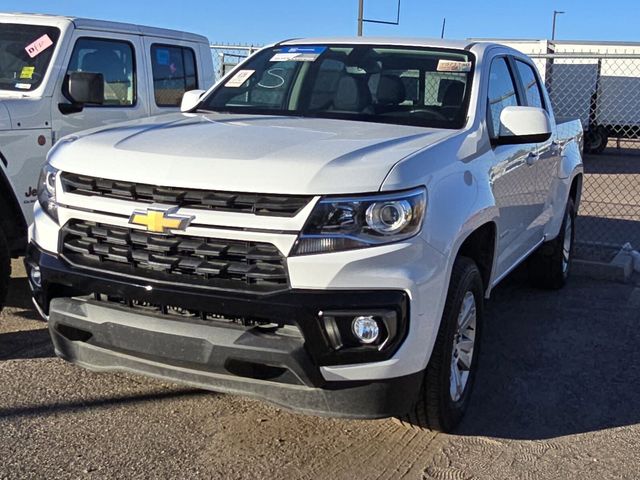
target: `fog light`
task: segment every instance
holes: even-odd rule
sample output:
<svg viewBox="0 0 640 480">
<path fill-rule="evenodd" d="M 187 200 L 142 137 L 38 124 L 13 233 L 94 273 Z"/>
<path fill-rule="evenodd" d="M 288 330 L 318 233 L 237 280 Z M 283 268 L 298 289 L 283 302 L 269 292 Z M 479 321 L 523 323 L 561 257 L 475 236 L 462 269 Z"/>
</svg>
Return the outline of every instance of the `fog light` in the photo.
<svg viewBox="0 0 640 480">
<path fill-rule="evenodd" d="M 31 268 L 30 275 L 31 282 L 38 288 L 42 288 L 42 281 L 41 272 L 39 266 L 36 265 Z"/>
<path fill-rule="evenodd" d="M 370 344 L 376 341 L 379 337 L 380 331 L 378 323 L 373 316 L 359 316 L 354 318 L 352 325 L 352 330 L 354 334 L 359 340 L 361 343 Z"/>
</svg>

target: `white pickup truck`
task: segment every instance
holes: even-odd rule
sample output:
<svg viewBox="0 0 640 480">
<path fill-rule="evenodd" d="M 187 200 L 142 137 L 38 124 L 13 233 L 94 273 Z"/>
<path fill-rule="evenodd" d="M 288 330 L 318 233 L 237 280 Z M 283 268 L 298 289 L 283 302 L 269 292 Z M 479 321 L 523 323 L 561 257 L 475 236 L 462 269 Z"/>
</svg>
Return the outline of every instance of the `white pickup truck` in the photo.
<svg viewBox="0 0 640 480">
<path fill-rule="evenodd" d="M 32 14 L 0 14 L 0 311 L 6 294 L 10 271 L 10 258 L 23 255 L 26 248 L 27 227 L 33 220 L 33 204 L 36 200 L 36 183 L 47 152 L 57 139 L 80 130 L 179 110 L 182 94 L 188 90 L 210 87 L 213 79 L 213 64 L 208 42 L 205 37 L 189 33 L 99 20 Z M 87 164 L 93 163 L 94 158 L 86 158 Z"/>
<path fill-rule="evenodd" d="M 398 417 L 408 424 L 447 432 L 454 428 L 467 407 L 475 374 L 483 322 L 483 301 L 511 270 L 528 258 L 532 281 L 547 289 L 564 285 L 571 265 L 575 215 L 580 198 L 582 173 L 580 121 L 556 125 L 547 93 L 528 57 L 498 44 L 379 38 L 333 38 L 288 41 L 266 47 L 241 64 L 207 92 L 188 92 L 183 99 L 183 113 L 96 129 L 59 140 L 42 172 L 26 264 L 36 306 L 47 320 L 57 355 L 94 371 L 126 370 L 218 391 L 244 394 L 308 413 L 361 418 Z"/>
</svg>

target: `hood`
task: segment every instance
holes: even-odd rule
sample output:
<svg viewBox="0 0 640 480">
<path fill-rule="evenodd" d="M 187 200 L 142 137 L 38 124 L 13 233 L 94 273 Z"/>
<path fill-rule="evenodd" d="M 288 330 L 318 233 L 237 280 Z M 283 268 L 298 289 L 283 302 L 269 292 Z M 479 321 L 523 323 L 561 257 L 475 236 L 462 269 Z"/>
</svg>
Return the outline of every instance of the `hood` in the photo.
<svg viewBox="0 0 640 480">
<path fill-rule="evenodd" d="M 456 131 L 342 120 L 273 116 L 217 114 L 172 114 L 85 132 L 66 139 L 51 154 L 50 161 L 56 168 L 97 177 L 158 185 L 244 192 L 310 194 L 355 193 L 377 191 L 390 170 L 398 161 L 450 135 Z"/>
</svg>

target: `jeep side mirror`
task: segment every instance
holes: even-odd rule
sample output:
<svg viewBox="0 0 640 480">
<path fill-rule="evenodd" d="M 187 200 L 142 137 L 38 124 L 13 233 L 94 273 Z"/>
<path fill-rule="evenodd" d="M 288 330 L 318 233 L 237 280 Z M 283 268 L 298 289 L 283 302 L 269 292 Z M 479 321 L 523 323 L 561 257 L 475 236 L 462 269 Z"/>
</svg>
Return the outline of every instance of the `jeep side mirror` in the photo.
<svg viewBox="0 0 640 480">
<path fill-rule="evenodd" d="M 552 132 L 552 128 L 551 121 L 547 112 L 542 108 L 523 106 L 508 106 L 503 109 L 500 115 L 500 130 L 498 138 L 493 140 L 493 143 L 498 145 L 511 144 L 540 143 L 550 139 Z"/>
<path fill-rule="evenodd" d="M 58 107 L 63 114 L 75 113 L 80 112 L 86 104 L 102 105 L 104 102 L 104 78 L 101 73 L 83 72 L 71 72 L 65 78 L 63 88 L 64 95 L 73 103 L 69 104 L 60 103 Z"/>
<path fill-rule="evenodd" d="M 205 90 L 191 90 L 184 93 L 182 99 L 180 107 L 181 112 L 185 113 L 189 112 L 198 105 L 202 96 L 205 92 Z"/>
</svg>

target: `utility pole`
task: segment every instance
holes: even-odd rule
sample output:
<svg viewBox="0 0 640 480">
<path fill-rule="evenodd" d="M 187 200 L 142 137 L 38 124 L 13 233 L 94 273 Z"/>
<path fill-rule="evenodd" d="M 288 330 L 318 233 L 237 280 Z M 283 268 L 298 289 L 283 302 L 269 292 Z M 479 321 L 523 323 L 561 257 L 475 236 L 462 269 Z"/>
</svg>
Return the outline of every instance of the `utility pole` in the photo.
<svg viewBox="0 0 640 480">
<path fill-rule="evenodd" d="M 552 33 L 552 35 L 551 39 L 554 40 L 555 40 L 556 25 L 556 19 L 557 15 L 563 14 L 565 13 L 564 11 L 560 11 L 554 10 L 553 13 Z"/>
<path fill-rule="evenodd" d="M 441 33 L 441 37 L 439 38 L 443 39 L 445 34 L 446 21 L 446 17 L 443 18 Z"/>
<path fill-rule="evenodd" d="M 359 0 L 358 7 L 358 36 L 363 36 L 363 23 L 373 23 L 391 25 L 399 25 L 400 20 L 401 0 L 397 0 L 397 13 L 396 20 L 392 21 L 372 19 L 368 19 L 364 18 L 364 0 Z"/>
</svg>

